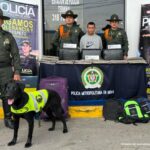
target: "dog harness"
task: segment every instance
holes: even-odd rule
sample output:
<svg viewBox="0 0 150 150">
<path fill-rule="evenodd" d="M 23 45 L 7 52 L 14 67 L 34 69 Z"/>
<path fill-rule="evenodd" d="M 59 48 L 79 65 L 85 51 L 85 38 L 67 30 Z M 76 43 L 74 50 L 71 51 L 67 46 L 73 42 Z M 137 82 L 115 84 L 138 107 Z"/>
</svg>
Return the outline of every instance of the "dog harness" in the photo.
<svg viewBox="0 0 150 150">
<path fill-rule="evenodd" d="M 16 114 L 20 114 L 29 112 L 33 111 L 38 112 L 40 112 L 45 105 L 48 99 L 48 91 L 46 90 L 37 90 L 39 91 L 29 92 L 27 93 L 29 98 L 27 103 L 21 108 L 19 109 L 15 109 L 12 105 L 11 108 L 11 112 Z"/>
</svg>

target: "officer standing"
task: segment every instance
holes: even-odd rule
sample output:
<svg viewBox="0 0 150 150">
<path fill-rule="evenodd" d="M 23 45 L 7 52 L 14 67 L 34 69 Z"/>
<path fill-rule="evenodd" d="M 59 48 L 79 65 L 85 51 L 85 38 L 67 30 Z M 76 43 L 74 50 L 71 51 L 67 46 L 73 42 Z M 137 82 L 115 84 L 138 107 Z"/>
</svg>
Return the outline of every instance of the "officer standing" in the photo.
<svg viewBox="0 0 150 150">
<path fill-rule="evenodd" d="M 80 39 L 83 35 L 84 34 L 80 27 L 77 24 L 75 20 L 75 17 L 76 19 L 78 15 L 73 13 L 74 12 L 70 10 L 69 9 L 66 13 L 61 15 L 65 20 L 65 24 L 64 25 L 60 25 L 54 36 L 52 40 L 51 45 L 54 49 L 54 47 L 57 47 L 57 50 L 61 49 L 59 48 L 63 48 L 63 44 L 65 43 L 69 43 L 76 44 L 78 48 L 79 47 L 79 43 Z"/>
<path fill-rule="evenodd" d="M 11 80 L 20 80 L 20 73 L 21 69 L 20 64 L 20 60 L 19 51 L 15 40 L 11 33 L 8 32 L 3 30 L 2 27 L 3 22 L 4 24 L 4 20 L 9 20 L 10 18 L 6 16 L 4 16 L 2 11 L 0 8 L 0 97 L 2 100 L 3 107 L 4 113 L 4 122 L 5 126 L 12 129 L 14 127 L 13 122 L 11 116 L 10 108 L 8 104 L 7 100 L 5 96 L 5 88 L 7 83 Z"/>
<path fill-rule="evenodd" d="M 119 21 L 123 21 L 120 19 L 119 19 L 118 15 L 114 14 L 110 17 L 110 19 L 105 20 L 110 22 L 110 26 L 111 26 L 110 28 L 106 28 L 106 30 L 104 32 L 104 37 L 106 41 L 106 45 L 108 46 L 109 45 L 120 45 L 120 47 L 123 51 L 124 60 L 125 59 L 127 59 L 128 53 L 128 41 L 126 33 L 124 29 L 119 28 Z"/>
</svg>

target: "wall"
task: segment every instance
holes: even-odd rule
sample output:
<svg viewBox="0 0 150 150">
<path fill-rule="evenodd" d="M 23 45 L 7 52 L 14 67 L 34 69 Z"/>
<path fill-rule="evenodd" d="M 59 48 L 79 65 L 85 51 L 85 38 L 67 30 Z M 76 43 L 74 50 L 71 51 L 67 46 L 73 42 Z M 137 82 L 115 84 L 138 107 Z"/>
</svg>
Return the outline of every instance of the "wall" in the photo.
<svg viewBox="0 0 150 150">
<path fill-rule="evenodd" d="M 42 22 L 41 20 L 42 16 L 42 0 L 11 0 L 14 1 L 22 3 L 26 3 L 29 4 L 38 5 L 39 9 L 38 7 L 39 13 L 38 18 L 39 22 L 38 23 L 39 31 L 39 35 L 38 40 L 39 38 L 38 44 L 40 45 L 38 45 L 40 52 L 40 58 L 42 56 L 43 52 L 43 37 Z"/>
<path fill-rule="evenodd" d="M 139 41 L 140 26 L 141 18 L 141 5 L 144 4 L 150 4 L 150 0 L 125 0 L 126 5 L 125 10 L 126 14 L 125 15 L 126 19 L 125 20 L 126 29 L 128 37 L 129 43 L 129 50 L 128 57 L 136 57 L 138 55 L 139 47 L 138 49 Z"/>
<path fill-rule="evenodd" d="M 144 4 L 150 4 L 150 0 L 125 0 L 125 18 L 125 27 L 127 32 L 129 43 L 129 54 L 128 52 L 129 57 L 134 57 L 138 56 L 139 35 L 140 29 L 141 9 L 141 5 Z M 29 3 L 34 4 L 39 6 L 39 20 L 41 20 L 42 16 L 42 0 L 34 0 L 28 1 L 30 0 L 13 0 L 15 1 L 25 3 Z M 43 22 L 39 21 L 39 46 L 41 54 L 43 50 L 43 36 L 42 27 L 42 23 Z"/>
</svg>

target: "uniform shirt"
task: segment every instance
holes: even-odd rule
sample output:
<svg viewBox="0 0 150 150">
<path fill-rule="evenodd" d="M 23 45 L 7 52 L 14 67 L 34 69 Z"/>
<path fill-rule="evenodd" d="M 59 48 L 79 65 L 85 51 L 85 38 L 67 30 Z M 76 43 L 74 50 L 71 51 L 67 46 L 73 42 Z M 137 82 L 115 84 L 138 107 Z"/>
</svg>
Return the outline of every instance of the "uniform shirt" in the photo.
<svg viewBox="0 0 150 150">
<path fill-rule="evenodd" d="M 59 48 L 63 48 L 63 44 L 66 43 L 78 44 L 76 45 L 79 46 L 79 43 L 80 39 L 83 35 L 84 34 L 80 27 L 75 23 L 70 27 L 69 27 L 66 25 L 62 25 L 64 29 L 64 36 L 61 37 L 60 34 L 60 26 L 54 35 L 53 39 L 52 40 L 51 44 L 59 49 Z"/>
<path fill-rule="evenodd" d="M 37 64 L 36 57 L 32 55 L 28 55 L 28 56 L 21 55 L 21 66 L 22 68 L 21 75 L 37 75 Z"/>
<path fill-rule="evenodd" d="M 124 30 L 120 28 L 119 28 L 115 30 L 110 29 L 105 30 L 106 33 L 107 31 L 108 30 L 109 30 L 108 37 L 105 36 L 105 38 L 107 46 L 109 45 L 116 44 L 120 44 L 123 50 L 124 55 L 127 55 L 128 51 L 128 41 L 127 36 L 125 30 Z"/>
<path fill-rule="evenodd" d="M 93 35 L 91 35 L 86 34 L 81 38 L 80 43 L 80 49 L 102 49 L 103 48 L 102 44 L 101 37 L 95 34 Z"/>
<path fill-rule="evenodd" d="M 2 30 L 2 28 L 0 28 L 0 63 L 6 63 L 11 64 L 15 67 L 14 68 L 15 73 L 19 74 L 21 70 L 20 61 L 20 59 L 18 47 L 14 38 L 11 33 L 10 33 L 6 31 Z"/>
</svg>

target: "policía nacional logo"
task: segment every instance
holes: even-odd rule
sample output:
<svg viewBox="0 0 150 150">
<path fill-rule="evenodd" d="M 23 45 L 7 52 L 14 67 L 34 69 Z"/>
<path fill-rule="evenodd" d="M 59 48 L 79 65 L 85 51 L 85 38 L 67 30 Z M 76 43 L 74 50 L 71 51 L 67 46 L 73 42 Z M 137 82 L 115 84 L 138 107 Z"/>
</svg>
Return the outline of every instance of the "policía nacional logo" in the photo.
<svg viewBox="0 0 150 150">
<path fill-rule="evenodd" d="M 91 89 L 94 88 L 100 88 L 102 85 L 104 77 L 103 72 L 101 71 L 102 70 L 96 67 L 89 67 L 87 68 L 83 71 L 81 76 L 82 80 L 82 82 L 84 86 L 86 89 L 91 88 Z"/>
<path fill-rule="evenodd" d="M 5 45 L 10 44 L 10 42 L 8 38 L 6 38 L 3 43 Z"/>
<path fill-rule="evenodd" d="M 42 96 L 41 95 L 37 95 L 36 97 L 36 101 L 39 103 L 43 102 L 42 101 Z"/>
</svg>

